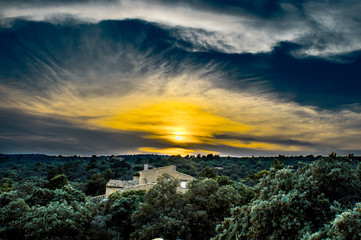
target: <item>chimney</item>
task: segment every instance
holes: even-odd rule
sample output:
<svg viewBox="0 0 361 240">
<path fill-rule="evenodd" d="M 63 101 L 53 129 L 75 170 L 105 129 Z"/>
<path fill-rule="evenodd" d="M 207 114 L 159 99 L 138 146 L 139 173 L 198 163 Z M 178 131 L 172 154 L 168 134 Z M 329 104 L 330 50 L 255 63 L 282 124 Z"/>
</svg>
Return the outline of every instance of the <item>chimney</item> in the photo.
<svg viewBox="0 0 361 240">
<path fill-rule="evenodd" d="M 148 170 L 149 164 L 144 164 L 144 170 Z"/>
</svg>

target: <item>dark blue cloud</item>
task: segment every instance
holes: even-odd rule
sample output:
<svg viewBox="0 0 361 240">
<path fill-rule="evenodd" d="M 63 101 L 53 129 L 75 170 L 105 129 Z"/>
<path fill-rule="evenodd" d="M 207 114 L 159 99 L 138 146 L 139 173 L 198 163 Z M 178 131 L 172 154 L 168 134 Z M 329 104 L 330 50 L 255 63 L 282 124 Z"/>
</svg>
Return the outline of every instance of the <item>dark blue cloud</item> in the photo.
<svg viewBox="0 0 361 240">
<path fill-rule="evenodd" d="M 171 28 L 156 24 L 137 20 L 113 21 L 105 21 L 95 24 L 73 22 L 69 25 L 63 25 L 19 20 L 13 23 L 12 27 L 0 29 L 0 85 L 23 89 L 38 96 L 48 89 L 57 88 L 80 77 L 84 78 L 85 84 L 98 81 L 101 86 L 113 74 L 136 74 L 140 76 L 153 72 L 158 72 L 169 77 L 200 72 L 217 86 L 245 92 L 268 93 L 275 95 L 282 101 L 294 101 L 299 103 L 333 110 L 343 108 L 349 104 L 361 104 L 361 97 L 359 90 L 361 86 L 359 71 L 361 67 L 360 51 L 339 56 L 337 62 L 314 57 L 302 58 L 295 56 L 294 52 L 303 47 L 299 44 L 289 43 L 281 43 L 268 53 L 258 53 L 228 54 L 209 47 L 200 48 L 201 43 L 178 37 L 179 28 Z M 68 149 L 69 153 L 84 153 L 92 150 L 100 152 L 108 150 L 126 149 L 135 146 L 165 147 L 166 143 L 156 143 L 144 140 L 143 135 L 139 133 L 122 133 L 88 130 L 54 118 L 42 118 L 19 112 L 7 112 L 2 109 L 1 128 L 1 136 L 9 136 L 2 139 L 0 144 L 2 151 L 24 151 L 53 152 Z M 300 146 L 308 146 L 308 142 L 301 142 L 290 139 L 264 138 L 255 138 L 251 136 L 227 136 L 227 139 L 236 139 L 244 141 L 251 141 Z M 110 82 L 108 88 L 92 93 L 96 96 L 113 92 L 121 93 L 117 85 L 125 92 L 131 91 L 132 87 L 142 83 L 141 78 L 126 83 Z M 223 146 L 234 154 L 238 149 Z M 75 139 L 76 145 L 68 141 L 69 137 Z M 46 139 L 59 139 L 53 143 Z M 248 152 L 253 150 L 242 149 Z"/>
<path fill-rule="evenodd" d="M 226 13 L 231 14 L 249 14 L 251 13 L 263 16 L 264 17 L 269 17 L 281 14 L 284 12 L 279 4 L 286 2 L 291 2 L 286 0 L 287 1 L 263 0 L 245 0 L 241 1 L 235 0 L 182 0 L 157 0 L 163 4 L 178 5 L 188 6 L 187 7 Z"/>
<path fill-rule="evenodd" d="M 174 6 L 176 5 L 185 6 L 194 9 L 198 9 L 206 11 L 211 11 L 235 15 L 253 15 L 267 19 L 277 18 L 281 20 L 287 15 L 294 14 L 299 15 L 293 17 L 298 17 L 302 16 L 305 17 L 304 8 L 308 3 L 315 4 L 324 4 L 329 6 L 346 5 L 358 5 L 360 1 L 354 0 L 338 0 L 334 1 L 316 0 L 155 0 L 158 2 Z M 286 5 L 293 6 L 292 12 Z M 149 1 L 147 2 L 155 2 L 153 0 Z"/>
<path fill-rule="evenodd" d="M 20 110 L 8 109 L 0 109 L 0 153 L 29 153 L 40 152 L 50 154 L 73 154 L 75 153 L 84 155 L 95 154 L 106 154 L 123 153 L 129 151 L 137 152 L 138 147 L 148 146 L 157 148 L 167 146 L 167 143 L 152 139 L 146 139 L 144 133 L 127 131 L 112 131 L 105 129 L 89 129 L 85 126 L 75 124 L 58 116 L 39 116 L 27 113 Z"/>
<path fill-rule="evenodd" d="M 19 6 L 19 4 L 22 5 L 35 5 L 44 6 L 44 4 L 54 5 L 55 4 L 70 4 L 89 3 L 101 3 L 106 4 L 104 3 L 119 2 L 116 0 L 0 0 L 0 4 L 2 5 L 6 5 Z"/>
<path fill-rule="evenodd" d="M 343 59 L 345 63 L 339 62 L 333 62 L 313 57 L 311 58 L 298 59 L 290 55 L 290 49 L 296 47 L 288 43 L 284 43 L 275 48 L 271 55 L 270 64 L 271 68 L 269 80 L 274 87 L 278 91 L 292 94 L 297 102 L 329 108 L 340 107 L 349 104 L 357 104 L 361 103 L 360 95 L 358 90 L 361 86 L 359 69 L 361 68 L 361 52 L 353 52 L 339 57 L 339 59 Z"/>
<path fill-rule="evenodd" d="M 218 139 L 238 140 L 244 142 L 248 143 L 255 142 L 259 142 L 271 144 L 279 144 L 287 146 L 291 145 L 296 146 L 313 146 L 314 144 L 308 142 L 290 139 L 285 139 L 284 137 L 280 136 L 262 136 L 244 135 L 226 134 L 222 134 L 220 135 L 216 135 L 215 138 Z"/>
<path fill-rule="evenodd" d="M 84 77 L 92 81 L 98 81 L 100 75 L 104 82 L 108 75 L 119 73 L 130 73 L 145 74 L 151 72 L 161 72 L 165 75 L 174 76 L 187 72 L 196 72 L 203 69 L 202 74 L 211 76 L 216 74 L 222 81 L 213 80 L 222 87 L 237 88 L 244 91 L 254 89 L 275 94 L 281 99 L 324 108 L 334 109 L 350 104 L 359 104 L 361 100 L 359 90 L 361 86 L 359 70 L 361 66 L 360 52 L 354 52 L 339 56 L 337 62 L 330 61 L 315 57 L 301 58 L 297 57 L 292 53 L 303 47 L 301 44 L 281 43 L 269 53 L 249 54 L 229 54 L 210 49 L 199 50 L 197 43 L 180 38 L 176 38 L 172 31 L 179 31 L 179 29 L 165 28 L 159 25 L 137 20 L 126 20 L 124 21 L 103 21 L 97 24 L 88 24 L 58 25 L 42 22 L 16 21 L 11 28 L 0 29 L 0 83 L 7 85 L 26 88 L 30 91 L 41 91 L 64 81 L 72 81 L 76 77 Z M 138 82 L 131 82 L 128 87 Z M 198 51 L 192 51 L 195 47 Z M 213 67 L 209 68 L 210 63 Z"/>
</svg>

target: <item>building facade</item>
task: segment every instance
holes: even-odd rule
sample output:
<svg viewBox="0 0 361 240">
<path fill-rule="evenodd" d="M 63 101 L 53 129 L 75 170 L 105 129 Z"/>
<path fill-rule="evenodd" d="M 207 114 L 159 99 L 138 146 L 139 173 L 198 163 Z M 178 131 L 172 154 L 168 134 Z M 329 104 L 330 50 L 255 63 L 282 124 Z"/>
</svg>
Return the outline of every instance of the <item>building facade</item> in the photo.
<svg viewBox="0 0 361 240">
<path fill-rule="evenodd" d="M 114 179 L 109 180 L 106 186 L 106 191 L 105 196 L 106 198 L 111 194 L 117 191 L 140 190 L 144 190 L 148 191 L 150 189 L 156 184 L 157 178 L 163 175 L 163 174 L 167 174 L 179 180 L 180 181 L 180 185 L 177 190 L 177 192 L 182 193 L 187 190 L 187 183 L 194 178 L 189 175 L 176 171 L 176 165 L 167 166 L 153 169 L 148 169 L 148 165 L 145 163 L 143 171 L 139 171 L 137 176 L 133 176 L 133 181 L 112 180 Z"/>
</svg>

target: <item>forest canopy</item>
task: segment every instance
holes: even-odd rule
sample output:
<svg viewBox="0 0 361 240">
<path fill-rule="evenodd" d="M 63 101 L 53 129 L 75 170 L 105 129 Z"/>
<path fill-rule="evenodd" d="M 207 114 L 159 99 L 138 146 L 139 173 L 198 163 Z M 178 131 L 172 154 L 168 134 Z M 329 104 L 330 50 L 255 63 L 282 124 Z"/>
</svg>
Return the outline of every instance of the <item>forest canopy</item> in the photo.
<svg viewBox="0 0 361 240">
<path fill-rule="evenodd" d="M 254 158 L 242 159 L 214 156 L 129 156 L 122 159 L 115 157 L 98 157 L 84 158 L 77 156 L 39 159 L 35 157 L 22 165 L 23 158 L 2 155 L 3 166 L 11 167 L 11 173 L 6 167 L 1 169 L 3 175 L 0 185 L 0 239 L 151 239 L 159 237 L 166 239 L 211 239 L 215 240 L 252 239 L 361 239 L 361 165 L 358 158 L 351 155 L 341 157 L 331 154 L 327 157 L 292 157 Z M 155 186 L 147 192 L 143 190 L 135 190 L 112 194 L 105 201 L 92 195 L 103 195 L 105 183 L 111 178 L 125 179 L 145 162 L 153 166 L 176 164 L 181 169 L 195 177 L 188 185 L 186 194 L 178 194 L 176 189 L 180 181 L 168 175 L 159 177 Z M 85 175 L 72 176 L 77 171 Z"/>
</svg>

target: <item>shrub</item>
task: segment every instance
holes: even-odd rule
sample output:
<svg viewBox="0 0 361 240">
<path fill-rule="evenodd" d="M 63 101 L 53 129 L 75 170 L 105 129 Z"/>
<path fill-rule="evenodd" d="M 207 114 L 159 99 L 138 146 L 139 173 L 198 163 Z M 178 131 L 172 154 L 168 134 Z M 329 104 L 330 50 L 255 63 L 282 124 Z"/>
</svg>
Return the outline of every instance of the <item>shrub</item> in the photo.
<svg viewBox="0 0 361 240">
<path fill-rule="evenodd" d="M 319 229 L 331 221 L 340 210 L 353 205 L 360 195 L 360 191 L 356 186 L 360 186 L 360 180 L 356 169 L 348 162 L 338 160 L 334 158 L 327 158 L 315 162 L 311 164 L 301 164 L 297 171 L 288 168 L 277 170 L 272 168 L 269 175 L 261 179 L 259 184 L 255 188 L 255 196 L 254 200 L 245 206 L 235 208 L 232 213 L 232 217 L 225 219 L 223 223 L 217 227 L 218 235 L 213 239 L 296 239 L 305 238 L 315 233 L 314 238 L 318 233 Z M 347 236 L 349 231 L 352 237 L 357 236 L 351 230 L 346 230 L 342 232 L 342 228 L 340 224 L 335 223 L 341 223 L 339 216 L 328 229 L 324 235 L 330 234 L 333 230 L 338 231 Z M 352 220 L 345 216 L 355 215 L 353 219 L 357 219 L 359 208 L 357 208 L 351 213 L 345 213 L 340 215 L 347 222 L 359 224 L 356 220 Z M 350 189 L 352 189 L 352 195 L 350 195 Z M 352 239 L 350 238 L 340 238 L 343 239 Z"/>
</svg>

